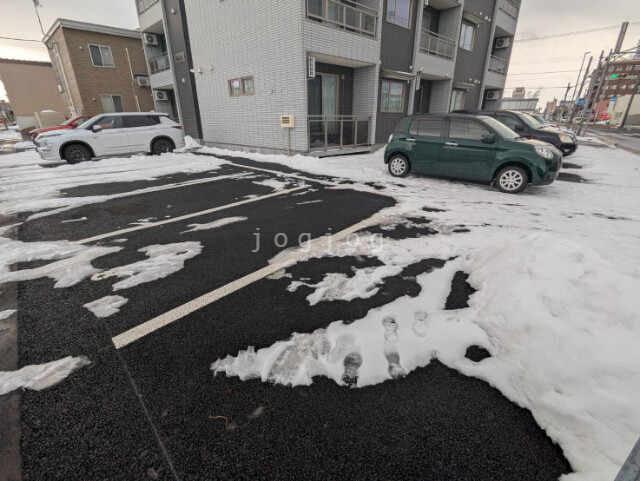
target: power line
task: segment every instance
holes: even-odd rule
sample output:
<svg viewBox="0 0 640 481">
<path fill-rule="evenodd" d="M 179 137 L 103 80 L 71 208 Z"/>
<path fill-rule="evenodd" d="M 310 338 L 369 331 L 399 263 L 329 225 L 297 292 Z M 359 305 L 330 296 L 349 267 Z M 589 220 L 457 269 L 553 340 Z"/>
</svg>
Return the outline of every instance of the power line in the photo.
<svg viewBox="0 0 640 481">
<path fill-rule="evenodd" d="M 562 37 L 569 36 L 578 35 L 590 33 L 612 29 L 620 28 L 620 25 L 612 25 L 614 26 L 602 27 L 598 28 L 579 31 L 576 31 L 559 34 L 555 34 L 543 36 L 516 39 L 515 42 L 525 42 L 541 40 L 545 39 Z M 633 22 L 628 24 L 631 26 L 640 25 L 640 22 Z"/>
<path fill-rule="evenodd" d="M 17 41 L 32 42 L 36 42 L 41 43 L 41 40 L 27 39 L 20 38 L 16 38 L 10 37 L 0 36 L 0 39 L 10 40 Z"/>
<path fill-rule="evenodd" d="M 555 71 L 539 72 L 531 72 L 523 73 L 509 74 L 509 76 L 524 75 L 535 75 L 544 74 L 565 73 L 569 73 L 578 72 L 579 70 L 580 69 L 576 69 L 574 70 Z"/>
</svg>

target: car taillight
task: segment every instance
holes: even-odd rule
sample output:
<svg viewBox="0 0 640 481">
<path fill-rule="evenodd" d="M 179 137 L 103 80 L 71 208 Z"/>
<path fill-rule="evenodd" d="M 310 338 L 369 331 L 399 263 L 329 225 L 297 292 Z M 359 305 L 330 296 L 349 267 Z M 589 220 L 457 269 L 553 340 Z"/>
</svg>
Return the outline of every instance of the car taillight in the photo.
<svg viewBox="0 0 640 481">
<path fill-rule="evenodd" d="M 176 129 L 182 130 L 182 126 L 178 125 L 174 126 L 171 126 Z"/>
</svg>

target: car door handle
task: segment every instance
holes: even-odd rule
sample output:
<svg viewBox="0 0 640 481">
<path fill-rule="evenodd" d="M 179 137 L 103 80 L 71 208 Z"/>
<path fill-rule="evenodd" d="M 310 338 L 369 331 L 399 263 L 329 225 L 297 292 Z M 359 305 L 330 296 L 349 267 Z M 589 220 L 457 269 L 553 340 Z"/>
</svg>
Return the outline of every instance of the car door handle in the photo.
<svg viewBox="0 0 640 481">
<path fill-rule="evenodd" d="M 459 143 L 452 142 L 446 142 L 445 145 L 454 147 L 459 145 L 457 144 Z"/>
<path fill-rule="evenodd" d="M 409 142 L 414 142 L 417 141 L 413 138 L 407 138 L 406 141 Z"/>
</svg>

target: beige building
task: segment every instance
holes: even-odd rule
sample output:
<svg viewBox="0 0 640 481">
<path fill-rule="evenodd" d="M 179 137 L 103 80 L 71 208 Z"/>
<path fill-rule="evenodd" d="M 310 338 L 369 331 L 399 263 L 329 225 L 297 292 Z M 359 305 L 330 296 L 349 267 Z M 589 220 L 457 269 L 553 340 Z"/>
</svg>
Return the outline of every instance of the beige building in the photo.
<svg viewBox="0 0 640 481">
<path fill-rule="evenodd" d="M 59 112 L 66 112 L 65 103 L 58 87 L 58 83 L 51 63 L 46 62 L 6 59 L 0 59 L 0 78 L 6 91 L 15 117 L 20 129 L 24 129 L 36 126 L 35 112 L 40 112 L 44 110 L 51 110 Z"/>
<path fill-rule="evenodd" d="M 146 62 L 140 32 L 136 31 L 62 19 L 58 19 L 49 30 L 43 40 L 49 49 L 54 69 L 70 115 L 91 114 L 126 111 L 152 111 L 154 107 Z"/>
</svg>

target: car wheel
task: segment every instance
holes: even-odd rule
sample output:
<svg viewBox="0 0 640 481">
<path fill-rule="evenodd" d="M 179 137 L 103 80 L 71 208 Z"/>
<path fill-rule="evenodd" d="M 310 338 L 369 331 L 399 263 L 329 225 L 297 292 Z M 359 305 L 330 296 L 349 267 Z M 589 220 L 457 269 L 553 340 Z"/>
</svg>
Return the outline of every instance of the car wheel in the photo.
<svg viewBox="0 0 640 481">
<path fill-rule="evenodd" d="M 91 153 L 89 149 L 82 145 L 75 144 L 69 146 L 64 149 L 63 156 L 64 160 L 71 164 L 75 164 L 84 161 L 91 160 Z"/>
<path fill-rule="evenodd" d="M 158 139 L 153 143 L 152 148 L 152 153 L 155 155 L 160 155 L 164 153 L 168 153 L 173 152 L 174 148 L 172 142 L 166 139 Z"/>
<path fill-rule="evenodd" d="M 388 165 L 388 169 L 390 174 L 395 177 L 405 177 L 409 173 L 410 169 L 410 165 L 408 160 L 404 156 L 400 155 L 394 155 L 389 161 Z"/>
<path fill-rule="evenodd" d="M 509 166 L 500 170 L 496 178 L 496 186 L 501 192 L 515 194 L 519 193 L 525 190 L 528 184 L 528 176 L 526 172 L 523 168 L 516 166 Z"/>
</svg>

